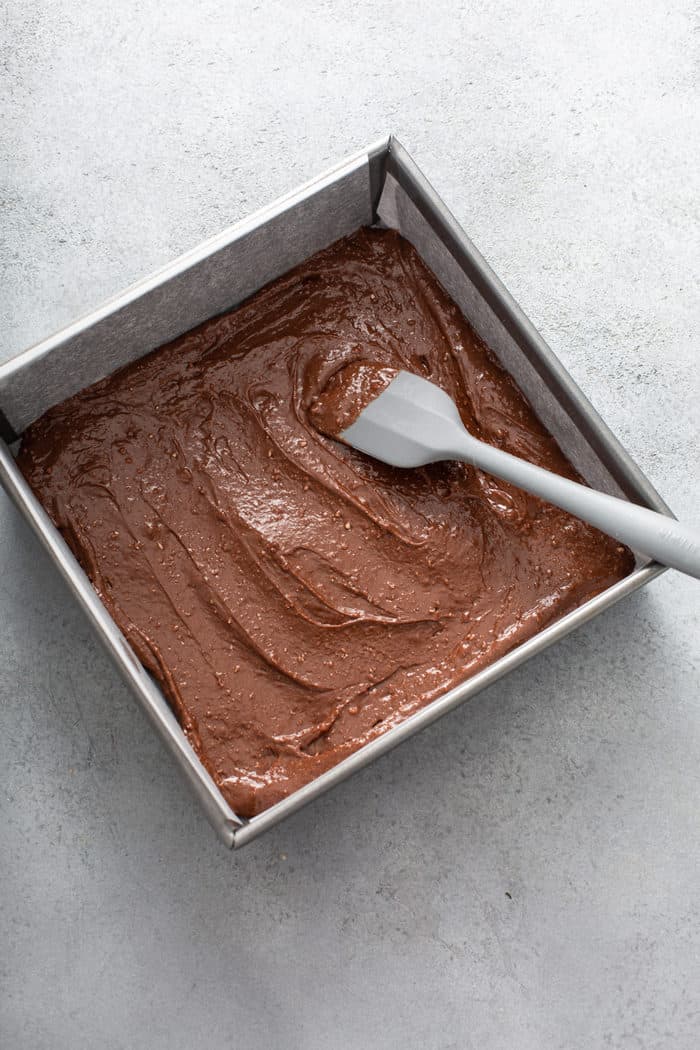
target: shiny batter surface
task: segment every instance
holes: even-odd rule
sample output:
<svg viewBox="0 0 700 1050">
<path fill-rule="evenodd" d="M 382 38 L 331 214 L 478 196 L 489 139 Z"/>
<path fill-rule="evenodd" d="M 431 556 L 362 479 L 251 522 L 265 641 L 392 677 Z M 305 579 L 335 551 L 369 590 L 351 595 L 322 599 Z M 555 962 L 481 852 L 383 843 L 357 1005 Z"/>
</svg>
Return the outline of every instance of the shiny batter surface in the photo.
<svg viewBox="0 0 700 1050">
<path fill-rule="evenodd" d="M 274 282 L 236 310 L 209 322 L 49 411 L 24 436 L 18 463 L 145 666 L 158 678 L 199 756 L 236 812 L 249 817 L 288 794 L 633 569 L 631 553 L 579 520 L 469 466 L 447 462 L 405 472 L 379 464 L 319 433 L 308 418 L 309 406 L 342 365 L 364 360 L 425 375 L 451 393 L 473 435 L 572 478 L 577 476 L 515 387 L 407 242 L 392 232 L 361 230 Z"/>
</svg>

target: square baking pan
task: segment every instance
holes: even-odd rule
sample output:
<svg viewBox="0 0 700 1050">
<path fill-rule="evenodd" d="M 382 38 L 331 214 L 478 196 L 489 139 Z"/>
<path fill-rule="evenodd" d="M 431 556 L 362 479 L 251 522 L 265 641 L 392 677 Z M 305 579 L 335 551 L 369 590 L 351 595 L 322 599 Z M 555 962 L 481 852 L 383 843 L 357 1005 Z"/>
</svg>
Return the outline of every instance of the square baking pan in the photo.
<svg viewBox="0 0 700 1050">
<path fill-rule="evenodd" d="M 390 135 L 243 221 L 220 233 L 61 331 L 0 366 L 0 480 L 70 586 L 104 644 L 196 794 L 210 822 L 226 845 L 238 847 L 249 841 L 549 645 L 664 571 L 663 567 L 638 555 L 634 572 L 551 625 L 270 808 L 246 821 L 232 811 L 191 747 L 156 681 L 146 672 L 102 604 L 90 582 L 19 471 L 13 457 L 24 429 L 48 408 L 219 313 L 231 309 L 266 284 L 336 240 L 368 224 L 395 228 L 414 244 L 420 255 L 515 381 L 575 467 L 591 486 L 672 516 L 667 506 L 628 456 L 462 230 L 400 143 Z"/>
</svg>

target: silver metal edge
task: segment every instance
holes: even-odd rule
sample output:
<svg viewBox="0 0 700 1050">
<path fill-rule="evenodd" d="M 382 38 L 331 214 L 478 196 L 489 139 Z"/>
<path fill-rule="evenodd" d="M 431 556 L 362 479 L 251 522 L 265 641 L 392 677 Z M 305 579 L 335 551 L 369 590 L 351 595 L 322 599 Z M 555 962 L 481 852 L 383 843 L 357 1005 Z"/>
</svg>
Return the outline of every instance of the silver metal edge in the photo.
<svg viewBox="0 0 700 1050">
<path fill-rule="evenodd" d="M 181 732 L 177 734 L 158 709 L 163 695 L 141 666 L 71 552 L 22 477 L 7 446 L 0 437 L 0 480 L 52 557 L 126 681 L 131 686 L 168 749 L 174 754 L 219 836 L 229 846 L 240 847 L 435 720 L 595 615 L 666 570 L 653 563 L 635 572 L 432 703 L 265 812 L 245 822 L 232 811 Z M 0 382 L 84 329 L 275 216 L 359 164 L 369 162 L 371 203 L 375 209 L 386 170 L 394 175 L 435 228 L 458 262 L 465 266 L 480 291 L 521 343 L 526 342 L 535 357 L 544 363 L 543 377 L 555 383 L 554 391 L 571 404 L 575 419 L 581 419 L 600 437 L 606 461 L 610 455 L 625 481 L 647 505 L 670 515 L 668 508 L 598 415 L 539 334 L 486 263 L 402 146 L 392 135 L 383 138 L 187 252 L 66 327 L 0 365 Z"/>
<path fill-rule="evenodd" d="M 289 796 L 248 821 L 233 832 L 234 848 L 242 847 L 276 824 L 349 777 L 458 706 L 515 668 L 667 570 L 664 566 L 653 563 L 634 572 L 525 642 L 483 670 L 448 692 L 365 746 Z"/>
</svg>

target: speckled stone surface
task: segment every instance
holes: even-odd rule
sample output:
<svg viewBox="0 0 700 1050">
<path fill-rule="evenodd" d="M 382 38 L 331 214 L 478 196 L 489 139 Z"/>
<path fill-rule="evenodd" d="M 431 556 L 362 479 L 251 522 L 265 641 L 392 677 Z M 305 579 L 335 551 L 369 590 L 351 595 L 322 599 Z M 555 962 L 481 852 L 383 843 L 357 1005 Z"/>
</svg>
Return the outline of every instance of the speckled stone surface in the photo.
<svg viewBox="0 0 700 1050">
<path fill-rule="evenodd" d="M 671 572 L 235 856 L 221 847 L 37 544 L 0 493 L 0 1044 L 13 1050 L 303 1048 L 695 1050 L 700 1026 L 700 825 L 699 585 Z M 202 239 L 390 129 L 399 135 L 536 324 L 673 509 L 700 522 L 698 471 L 698 324 L 697 25 L 692 2 L 499 1 L 487 4 L 356 2 L 125 3 L 10 0 L 2 17 L 0 355 L 9 356 Z"/>
</svg>

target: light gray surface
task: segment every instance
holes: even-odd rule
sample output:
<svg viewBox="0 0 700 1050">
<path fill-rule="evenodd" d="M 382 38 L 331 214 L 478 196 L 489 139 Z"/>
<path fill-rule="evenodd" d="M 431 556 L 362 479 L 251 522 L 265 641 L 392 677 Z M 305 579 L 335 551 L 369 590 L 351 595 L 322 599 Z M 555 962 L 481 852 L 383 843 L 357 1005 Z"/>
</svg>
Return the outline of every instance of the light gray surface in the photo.
<svg viewBox="0 0 700 1050">
<path fill-rule="evenodd" d="M 231 856 L 219 845 L 33 540 L 0 496 L 0 882 L 0 1043 L 17 1049 L 248 1047 L 622 1048 L 695 1048 L 700 1025 L 698 891 L 700 768 L 697 584 L 670 573 L 242 852 Z M 495 3 L 457 13 L 453 4 L 433 4 L 428 22 L 417 4 L 248 4 L 85 4 L 9 4 L 3 26 L 7 99 L 0 112 L 2 200 L 1 355 L 9 356 L 154 267 L 387 130 L 395 130 L 626 446 L 677 513 L 698 522 L 697 215 L 696 47 L 691 3 Z"/>
</svg>

